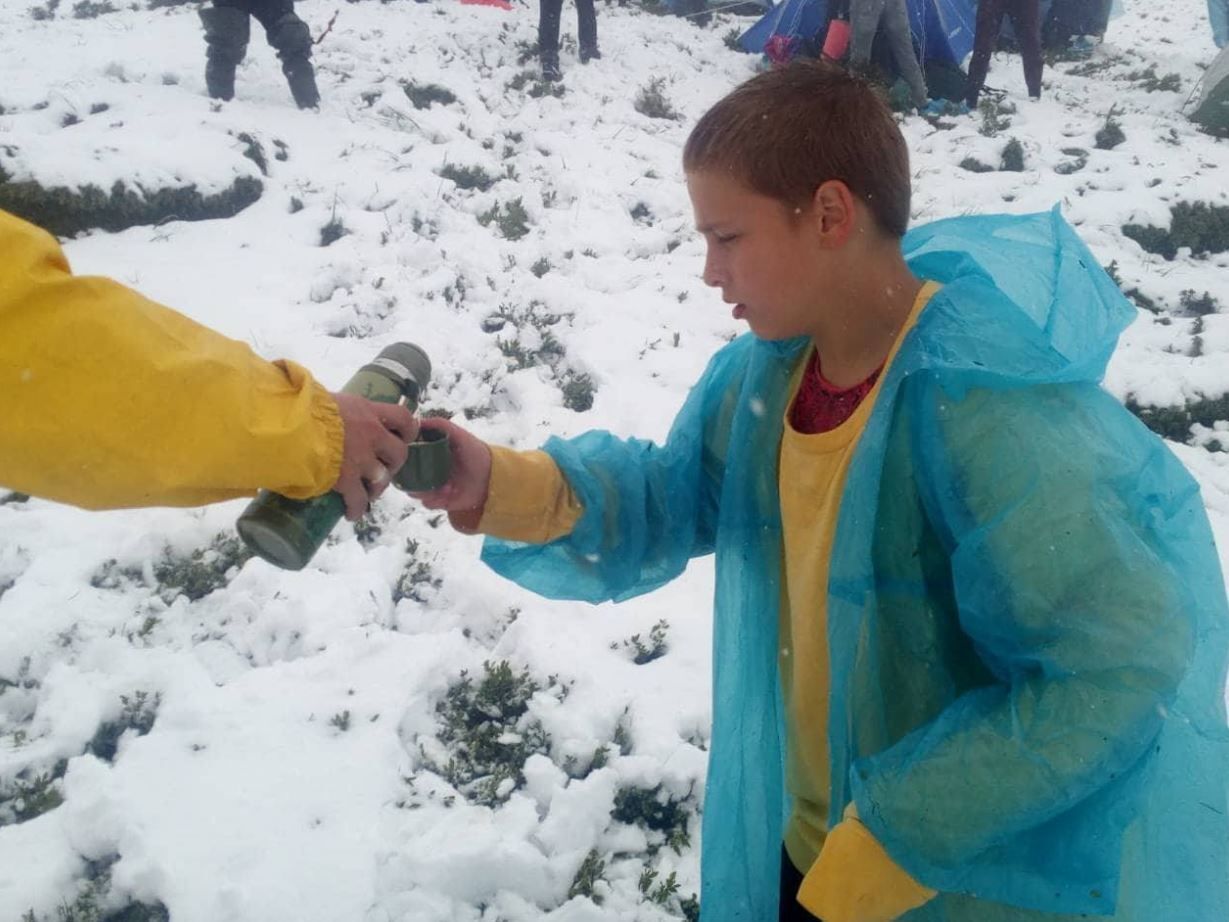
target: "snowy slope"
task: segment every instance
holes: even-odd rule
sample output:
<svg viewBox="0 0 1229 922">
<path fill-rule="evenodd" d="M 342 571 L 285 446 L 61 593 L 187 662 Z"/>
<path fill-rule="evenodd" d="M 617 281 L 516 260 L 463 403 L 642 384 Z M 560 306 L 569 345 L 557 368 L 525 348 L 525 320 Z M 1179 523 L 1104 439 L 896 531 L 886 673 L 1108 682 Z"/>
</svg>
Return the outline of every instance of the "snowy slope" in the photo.
<svg viewBox="0 0 1229 922">
<path fill-rule="evenodd" d="M 662 592 L 615 608 L 545 602 L 499 580 L 477 563 L 478 544 L 391 491 L 365 527 L 341 526 L 307 571 L 291 574 L 229 557 L 238 502 L 204 509 L 87 513 L 35 500 L 0 504 L 0 920 L 57 918 L 57 906 L 88 920 L 133 904 L 165 907 L 175 922 L 662 919 L 684 916 L 698 884 L 698 807 L 706 761 L 710 567 L 704 560 Z M 218 106 L 203 95 L 203 45 L 194 6 L 121 10 L 91 19 L 31 17 L 25 0 L 0 0 L 0 166 L 17 181 L 223 190 L 239 176 L 261 180 L 263 197 L 232 219 L 89 233 L 65 244 L 77 272 L 110 274 L 272 356 L 297 359 L 335 388 L 389 341 L 419 342 L 433 358 L 436 378 L 423 409 L 451 412 L 485 438 L 524 447 L 594 427 L 660 438 L 708 356 L 740 329 L 699 278 L 702 253 L 681 179 L 678 154 L 691 122 L 755 66 L 722 40 L 750 21 L 720 16 L 707 28 L 609 3 L 598 11 L 603 60 L 582 67 L 575 58 L 574 19 L 566 8 L 563 96 L 539 95 L 524 58 L 536 37 L 536 6 L 499 10 L 451 2 L 298 3 L 316 35 L 339 13 L 316 53 L 324 102 L 319 114 L 294 110 L 274 56 L 255 29 L 234 102 Z M 1061 205 L 1103 262 L 1159 305 L 1125 334 L 1107 383 L 1118 396 L 1161 405 L 1229 391 L 1229 253 L 1164 261 L 1122 235 L 1123 223 L 1166 224 L 1174 201 L 1225 203 L 1229 146 L 1194 131 L 1179 110 L 1214 51 L 1200 0 L 1129 0 L 1084 76 L 1071 62 L 1047 69 L 1045 98 L 1027 103 L 1017 58 L 997 57 L 989 79 L 1019 105 L 993 137 L 980 116 L 903 123 L 914 156 L 914 220 Z M 483 665 L 508 662 L 512 704 L 497 746 L 518 754 L 524 783 L 450 785 L 442 776 L 459 753 L 447 720 L 469 687 L 495 688 Z M 1229 451 L 1175 447 L 1200 481 L 1223 552 L 1229 560 Z M 1025 171 L 971 173 L 956 165 L 970 156 L 994 166 L 1010 137 L 1024 145 Z M 636 93 L 656 77 L 680 118 L 650 119 L 634 109 Z M 528 231 L 513 241 L 480 218 L 519 199 Z M 1217 295 L 1221 311 L 1198 320 L 1179 309 L 1184 290 Z M 445 87 L 456 100 L 418 109 L 403 87 Z M 1111 151 L 1093 145 L 1112 107 L 1127 139 Z M 489 189 L 463 189 L 440 172 L 481 167 Z M 1147 66 L 1178 75 L 1181 90 L 1147 92 Z M 242 134 L 262 147 L 267 175 L 246 155 Z M 321 247 L 321 229 L 338 220 L 346 235 Z M 1087 163 L 1072 173 L 1053 169 L 1082 155 Z"/>
</svg>

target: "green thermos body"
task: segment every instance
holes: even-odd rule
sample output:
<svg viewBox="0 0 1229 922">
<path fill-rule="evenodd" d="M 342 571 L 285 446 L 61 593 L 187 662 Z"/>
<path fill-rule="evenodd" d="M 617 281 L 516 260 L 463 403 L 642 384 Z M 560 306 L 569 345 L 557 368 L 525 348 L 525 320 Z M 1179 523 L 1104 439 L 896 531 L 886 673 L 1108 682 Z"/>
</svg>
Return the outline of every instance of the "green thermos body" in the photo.
<svg viewBox="0 0 1229 922">
<path fill-rule="evenodd" d="M 236 527 L 241 538 L 257 555 L 283 569 L 298 570 L 306 566 L 345 512 L 344 501 L 340 494 L 333 491 L 308 500 L 295 500 L 263 489 L 239 517 Z M 425 352 L 413 343 L 395 343 L 382 350 L 374 360 L 360 369 L 342 388 L 342 392 L 361 396 L 372 401 L 404 404 L 412 413 L 417 409 L 420 396 L 430 380 L 431 364 Z M 445 434 L 424 429 L 418 441 L 410 445 L 406 464 L 393 475 L 393 482 L 406 491 L 426 491 L 442 486 L 448 479 L 450 467 L 449 447 Z"/>
</svg>

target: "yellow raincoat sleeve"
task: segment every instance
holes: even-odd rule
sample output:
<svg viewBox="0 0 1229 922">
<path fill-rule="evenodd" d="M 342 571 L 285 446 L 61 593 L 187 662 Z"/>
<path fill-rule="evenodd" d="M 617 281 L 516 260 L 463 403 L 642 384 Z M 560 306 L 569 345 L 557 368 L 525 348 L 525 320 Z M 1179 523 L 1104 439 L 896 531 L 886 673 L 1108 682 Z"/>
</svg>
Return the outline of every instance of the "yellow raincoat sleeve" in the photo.
<svg viewBox="0 0 1229 922">
<path fill-rule="evenodd" d="M 155 505 L 192 506 L 247 495 L 264 486 L 297 499 L 322 494 L 336 482 L 342 459 L 343 429 L 334 398 L 293 362 L 266 362 L 244 344 L 225 337 L 109 279 L 73 276 L 63 253 L 51 235 L 0 210 L 0 486 L 92 509 Z"/>
</svg>

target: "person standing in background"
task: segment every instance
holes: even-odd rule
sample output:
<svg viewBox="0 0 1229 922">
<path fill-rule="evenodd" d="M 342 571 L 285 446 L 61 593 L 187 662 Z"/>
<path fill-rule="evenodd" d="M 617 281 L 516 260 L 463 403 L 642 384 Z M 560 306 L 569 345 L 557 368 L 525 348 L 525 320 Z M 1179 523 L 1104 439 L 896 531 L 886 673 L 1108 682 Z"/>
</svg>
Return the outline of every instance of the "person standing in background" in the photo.
<svg viewBox="0 0 1229 922">
<path fill-rule="evenodd" d="M 905 0 L 851 0 L 850 6 L 851 42 L 850 65 L 855 71 L 863 69 L 869 60 L 875 35 L 882 28 L 889 45 L 896 68 L 908 85 L 912 102 L 919 110 L 928 104 L 928 93 L 923 73 L 913 46 L 907 9 Z"/>
<path fill-rule="evenodd" d="M 245 57 L 250 35 L 250 18 L 255 17 L 265 29 L 267 41 L 277 52 L 295 102 L 300 109 L 314 108 L 320 103 L 320 98 L 311 61 L 312 39 L 309 27 L 294 11 L 294 0 L 213 0 L 213 6 L 198 11 L 204 27 L 207 47 L 206 81 L 207 91 L 212 98 L 226 100 L 233 99 L 236 69 Z"/>
<path fill-rule="evenodd" d="M 563 78 L 559 63 L 559 37 L 563 0 L 540 0 L 539 37 L 539 55 L 542 79 L 549 81 L 557 81 Z M 582 64 L 601 57 L 598 46 L 596 16 L 594 0 L 575 0 L 578 20 L 579 57 Z"/>
<path fill-rule="evenodd" d="M 1035 99 L 1040 97 L 1043 62 L 1041 47 L 1041 24 L 1039 0 L 978 0 L 974 47 L 968 73 L 966 101 L 970 109 L 975 109 L 989 69 L 990 58 L 998 41 L 1003 15 L 1009 14 L 1023 61 L 1024 74 L 1029 97 Z"/>
</svg>

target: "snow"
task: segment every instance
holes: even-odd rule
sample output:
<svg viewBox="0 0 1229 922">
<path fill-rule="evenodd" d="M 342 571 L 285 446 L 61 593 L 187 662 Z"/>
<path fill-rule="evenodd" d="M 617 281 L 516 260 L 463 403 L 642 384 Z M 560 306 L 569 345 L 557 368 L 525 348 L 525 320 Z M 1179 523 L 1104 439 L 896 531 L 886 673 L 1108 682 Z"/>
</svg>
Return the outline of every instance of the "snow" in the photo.
<svg viewBox="0 0 1229 922">
<path fill-rule="evenodd" d="M 683 578 L 642 600 L 594 607 L 543 600 L 499 580 L 477 562 L 478 539 L 458 535 L 402 494 L 381 499 L 370 534 L 343 523 L 305 572 L 284 573 L 258 560 L 233 567 L 222 587 L 196 600 L 166 590 L 157 572 L 166 550 L 181 558 L 231 534 L 243 502 L 198 509 L 88 513 L 36 500 L 0 505 L 0 658 L 0 792 L 47 772 L 64 804 L 27 821 L 0 826 L 0 919 L 51 918 L 111 861 L 107 907 L 162 903 L 176 922 L 664 919 L 682 916 L 679 899 L 698 891 L 699 816 L 708 736 L 711 562 L 699 560 Z M 595 427 L 659 439 L 710 355 L 741 329 L 699 277 L 703 258 L 678 164 L 687 129 L 707 106 L 753 72 L 755 61 L 724 46 L 725 34 L 751 21 L 720 14 L 708 28 L 608 3 L 598 13 L 603 59 L 581 67 L 565 10 L 564 95 L 532 97 L 520 59 L 536 39 L 536 8 L 522 3 L 511 12 L 447 1 L 340 4 L 303 0 L 297 6 L 317 36 L 336 11 L 337 23 L 315 52 L 324 104 L 317 114 L 294 110 L 276 59 L 256 27 L 233 102 L 218 106 L 203 95 L 203 44 L 194 5 L 122 10 L 92 19 L 32 19 L 25 1 L 0 2 L 0 166 L 14 178 L 57 184 L 193 185 L 213 193 L 246 176 L 264 183 L 262 198 L 232 219 L 88 233 L 65 244 L 77 272 L 111 275 L 273 357 L 297 359 L 334 388 L 389 341 L 423 345 L 436 370 L 422 409 L 448 410 L 483 438 L 523 448 Z M 1123 337 L 1106 382 L 1115 396 L 1164 405 L 1229 389 L 1229 253 L 1164 261 L 1122 235 L 1124 222 L 1167 224 L 1174 201 L 1228 202 L 1229 146 L 1195 131 L 1180 110 L 1214 52 L 1201 1 L 1128 0 L 1084 77 L 1070 63 L 1047 68 L 1044 98 L 1028 102 L 1017 57 L 996 56 L 989 79 L 1017 105 L 1007 129 L 987 137 L 977 116 L 903 122 L 913 158 L 915 223 L 970 212 L 1064 210 L 1102 262 L 1163 307 L 1141 315 Z M 550 736 L 549 753 L 528 756 L 522 788 L 504 780 L 496 808 L 470 803 L 427 765 L 426 753 L 444 753 L 436 707 L 461 676 L 505 660 L 538 683 L 520 725 L 507 727 L 499 745 L 519 745 L 531 720 Z M 687 841 L 674 851 L 657 833 L 611 819 L 620 789 L 657 789 L 691 811 Z M 1222 554 L 1229 561 L 1229 453 L 1179 445 L 1174 449 L 1200 481 Z M 157 708 L 152 730 L 124 732 L 110 763 L 89 750 L 98 728 L 122 719 L 139 697 Z M 527 235 L 510 241 L 477 218 L 519 197 L 529 216 Z M 565 349 L 558 362 L 510 369 L 500 342 L 538 350 L 547 330 Z M 632 107 L 636 92 L 658 76 L 680 120 L 648 119 Z M 956 165 L 969 156 L 995 166 L 1009 137 L 1024 144 L 1025 171 L 972 173 Z M 667 621 L 665 655 L 637 666 L 628 641 Z M 1185 289 L 1220 297 L 1222 311 L 1196 322 L 1175 310 Z M 678 895 L 655 904 L 639 886 L 644 869 L 677 874 Z M 486 191 L 465 191 L 439 173 L 449 167 L 479 167 L 497 181 Z M 594 896 L 568 894 L 590 851 L 607 861 Z M 416 109 L 401 83 L 445 86 L 458 100 Z M 592 380 L 593 409 L 570 410 L 560 387 L 572 375 Z M 1178 73 L 1182 91 L 1147 92 L 1130 72 Z M 1101 151 L 1093 138 L 1113 109 L 1127 140 Z M 1087 166 L 1061 175 L 1062 148 L 1083 148 Z M 245 154 L 244 133 L 263 146 L 268 176 Z M 320 228 L 337 218 L 349 232 L 323 248 Z"/>
</svg>

